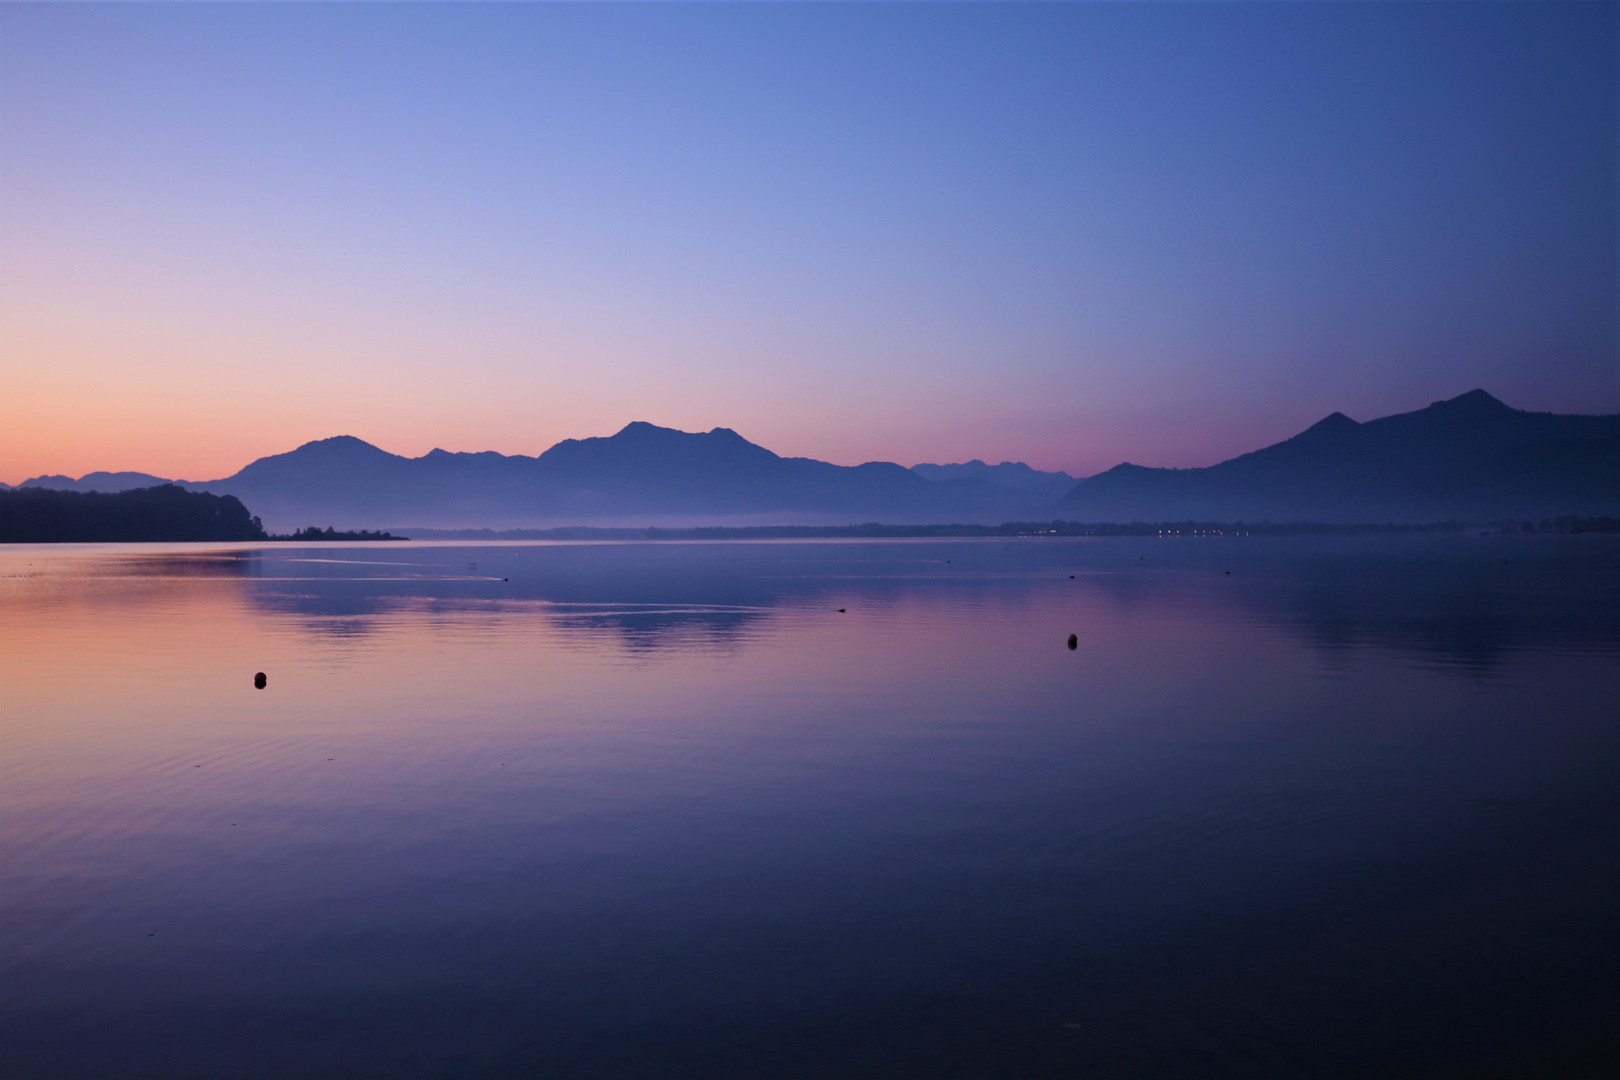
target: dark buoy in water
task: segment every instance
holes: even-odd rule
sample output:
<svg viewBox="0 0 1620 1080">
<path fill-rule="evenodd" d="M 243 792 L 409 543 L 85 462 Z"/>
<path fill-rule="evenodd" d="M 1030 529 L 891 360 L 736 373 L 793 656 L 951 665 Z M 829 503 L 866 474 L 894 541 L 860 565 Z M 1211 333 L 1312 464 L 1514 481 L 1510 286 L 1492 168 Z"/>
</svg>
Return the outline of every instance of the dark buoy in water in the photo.
<svg viewBox="0 0 1620 1080">
<path fill-rule="evenodd" d="M 1067 645 L 1070 650 L 1077 650 L 1078 644 L 1078 639 L 1077 634 L 1072 633 L 1068 636 Z"/>
<path fill-rule="evenodd" d="M 1070 580 L 1075 579 L 1075 575 L 1074 576 L 1073 574 L 1069 575 Z"/>
<path fill-rule="evenodd" d="M 254 680 L 253 680 L 255 688 L 260 689 L 264 689 L 267 684 L 267 678 L 266 674 L 262 672 L 255 673 Z"/>
<path fill-rule="evenodd" d="M 847 609 L 843 608 L 840 608 L 836 610 L 840 613 L 845 613 Z"/>
<path fill-rule="evenodd" d="M 1231 572 L 1228 570 L 1224 572 L 1226 573 L 1225 574 L 1229 576 Z"/>
</svg>

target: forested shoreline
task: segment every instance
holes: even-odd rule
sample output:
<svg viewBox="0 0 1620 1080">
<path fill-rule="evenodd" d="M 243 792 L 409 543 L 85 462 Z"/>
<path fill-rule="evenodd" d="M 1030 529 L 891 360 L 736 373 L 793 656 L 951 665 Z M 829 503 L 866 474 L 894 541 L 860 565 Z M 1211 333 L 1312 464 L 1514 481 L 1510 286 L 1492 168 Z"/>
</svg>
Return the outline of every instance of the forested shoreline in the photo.
<svg viewBox="0 0 1620 1080">
<path fill-rule="evenodd" d="M 270 539 L 260 523 L 237 497 L 189 491 L 172 484 L 112 493 L 63 491 L 30 487 L 0 491 L 0 543 L 189 541 L 249 541 Z"/>
<path fill-rule="evenodd" d="M 31 487 L 0 490 L 0 543 L 90 542 L 279 541 L 289 542 L 398 541 L 409 538 L 378 531 L 308 527 L 286 535 L 271 535 L 237 497 L 189 491 L 172 484 L 112 493 L 64 491 Z M 673 528 L 607 528 L 580 526 L 545 529 L 436 529 L 412 530 L 421 539 L 477 540 L 728 540 L 961 537 L 1298 535 L 1469 531 L 1481 524 L 1453 521 L 1424 524 L 1376 523 L 1353 524 L 1196 521 L 1101 523 L 1056 520 L 982 524 L 891 525 L 874 522 L 836 526 L 801 525 Z M 1569 515 L 1554 519 L 1487 523 L 1491 532 L 1620 533 L 1620 519 Z"/>
</svg>

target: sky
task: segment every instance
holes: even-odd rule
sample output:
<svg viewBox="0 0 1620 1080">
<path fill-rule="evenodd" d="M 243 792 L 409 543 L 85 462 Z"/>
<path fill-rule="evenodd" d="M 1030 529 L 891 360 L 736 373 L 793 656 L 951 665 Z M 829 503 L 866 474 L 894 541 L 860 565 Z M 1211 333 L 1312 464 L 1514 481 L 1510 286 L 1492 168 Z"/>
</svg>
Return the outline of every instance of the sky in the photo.
<svg viewBox="0 0 1620 1080">
<path fill-rule="evenodd" d="M 536 454 L 563 438 L 610 434 L 634 419 L 695 431 L 724 425 L 777 452 L 838 462 L 1012 460 L 1086 476 L 1125 460 L 1156 466 L 1203 466 L 1291 435 L 1336 409 L 1363 421 L 1482 387 L 1518 408 L 1585 413 L 1620 411 L 1617 251 L 1617 9 L 1614 4 L 1406 3 L 1299 4 L 35 5 L 0 5 L 0 480 L 105 469 L 209 480 L 312 439 L 347 433 L 411 457 L 434 449 Z"/>
</svg>

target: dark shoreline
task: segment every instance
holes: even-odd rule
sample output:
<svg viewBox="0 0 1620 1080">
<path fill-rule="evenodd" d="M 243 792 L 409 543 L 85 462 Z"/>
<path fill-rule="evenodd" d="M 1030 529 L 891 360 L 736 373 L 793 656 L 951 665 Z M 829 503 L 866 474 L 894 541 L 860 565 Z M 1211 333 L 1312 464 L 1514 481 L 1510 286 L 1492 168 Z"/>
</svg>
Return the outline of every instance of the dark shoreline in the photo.
<svg viewBox="0 0 1620 1080">
<path fill-rule="evenodd" d="M 1620 518 L 1566 516 L 1536 522 L 1516 520 L 1481 522 L 1447 521 L 1424 523 L 1227 522 L 1190 520 L 1155 522 L 1014 521 L 993 525 L 955 523 L 906 525 L 872 522 L 842 525 L 701 526 L 688 528 L 571 526 L 540 529 L 409 529 L 410 536 L 379 531 L 310 527 L 287 534 L 267 534 L 259 520 L 235 497 L 185 491 L 174 484 L 115 493 L 81 493 L 35 488 L 0 490 L 0 543 L 257 541 L 262 542 L 389 542 L 409 540 L 535 540 L 674 541 L 711 540 L 1059 537 L 1109 536 L 1356 535 L 1380 533 L 1441 533 L 1479 530 L 1500 533 L 1620 533 Z"/>
<path fill-rule="evenodd" d="M 1537 522 L 1461 522 L 1357 524 L 1187 521 L 1165 522 L 1091 523 L 1058 520 L 1047 522 L 1009 522 L 998 525 L 952 524 L 892 525 L 873 522 L 838 526 L 761 526 L 669 528 L 560 527 L 545 529 L 409 529 L 414 539 L 427 540 L 730 540 L 847 538 L 980 538 L 1056 536 L 1111 536 L 1356 535 L 1374 533 L 1440 533 L 1484 530 L 1494 533 L 1620 533 L 1620 519 L 1565 517 Z"/>
</svg>

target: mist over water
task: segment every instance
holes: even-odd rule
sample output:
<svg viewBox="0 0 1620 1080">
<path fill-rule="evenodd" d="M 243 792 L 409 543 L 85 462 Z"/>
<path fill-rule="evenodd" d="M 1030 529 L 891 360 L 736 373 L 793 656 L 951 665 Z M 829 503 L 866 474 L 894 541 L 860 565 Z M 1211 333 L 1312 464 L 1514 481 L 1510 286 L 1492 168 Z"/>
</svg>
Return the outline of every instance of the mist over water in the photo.
<svg viewBox="0 0 1620 1080">
<path fill-rule="evenodd" d="M 3 1071 L 17 1077 L 1123 1077 L 1604 1076 L 1620 1065 L 1613 1023 L 1620 1001 L 1620 549 L 1609 536 L 1382 535 L 1370 537 L 759 543 L 13 546 L 0 550 Z"/>
</svg>

